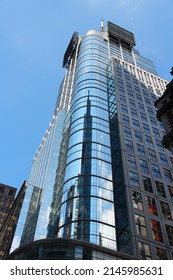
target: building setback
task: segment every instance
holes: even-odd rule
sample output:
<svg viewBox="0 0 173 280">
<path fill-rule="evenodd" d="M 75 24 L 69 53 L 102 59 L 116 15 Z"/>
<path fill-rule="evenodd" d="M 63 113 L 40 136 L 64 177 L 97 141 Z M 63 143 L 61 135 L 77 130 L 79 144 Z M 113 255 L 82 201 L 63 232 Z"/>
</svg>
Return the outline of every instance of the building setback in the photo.
<svg viewBox="0 0 173 280">
<path fill-rule="evenodd" d="M 156 99 L 161 96 L 165 89 L 167 81 L 158 76 L 153 62 L 141 56 L 135 48 L 135 39 L 132 33 L 108 21 L 106 31 L 102 25 L 101 31 L 91 30 L 87 32 L 85 36 L 81 36 L 75 31 L 64 55 L 63 65 L 66 69 L 66 73 L 60 87 L 53 118 L 34 159 L 25 197 L 12 245 L 10 258 L 43 258 L 82 259 L 110 259 L 113 251 L 114 258 L 127 259 L 133 258 L 142 259 L 173 259 L 173 253 L 173 170 L 172 166 L 173 158 L 172 154 L 162 146 L 161 139 L 165 132 L 162 124 L 157 121 L 155 103 Z M 89 252 L 86 258 L 86 248 L 90 248 Z M 40 256 L 38 248 L 42 250 Z"/>
</svg>

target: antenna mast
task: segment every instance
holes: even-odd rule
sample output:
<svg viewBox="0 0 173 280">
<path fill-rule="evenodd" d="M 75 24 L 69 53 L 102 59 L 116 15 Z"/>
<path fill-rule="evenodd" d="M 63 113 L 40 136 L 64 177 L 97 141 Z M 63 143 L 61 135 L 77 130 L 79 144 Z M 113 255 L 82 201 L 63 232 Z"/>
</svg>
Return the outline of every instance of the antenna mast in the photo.
<svg viewBox="0 0 173 280">
<path fill-rule="evenodd" d="M 104 22 L 105 21 L 101 20 L 101 32 L 105 31 L 104 30 Z"/>
</svg>

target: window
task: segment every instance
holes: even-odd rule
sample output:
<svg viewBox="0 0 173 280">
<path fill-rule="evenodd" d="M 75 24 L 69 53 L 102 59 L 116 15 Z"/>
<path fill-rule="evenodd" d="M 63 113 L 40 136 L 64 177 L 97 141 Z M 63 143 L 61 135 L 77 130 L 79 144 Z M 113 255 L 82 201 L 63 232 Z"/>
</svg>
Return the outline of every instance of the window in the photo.
<svg viewBox="0 0 173 280">
<path fill-rule="evenodd" d="M 128 89 L 132 89 L 132 85 L 131 85 L 130 81 L 126 81 L 126 86 Z"/>
<path fill-rule="evenodd" d="M 155 182 L 156 186 L 158 195 L 162 197 L 166 198 L 166 195 L 163 183 L 156 181 Z"/>
<path fill-rule="evenodd" d="M 130 125 L 129 118 L 128 116 L 124 115 L 122 115 L 122 118 L 123 124 Z"/>
<path fill-rule="evenodd" d="M 164 129 L 163 123 L 161 122 L 159 122 L 159 124 L 162 130 L 163 129 Z"/>
<path fill-rule="evenodd" d="M 145 151 L 145 150 L 144 146 L 140 145 L 141 144 L 137 144 L 137 149 L 138 155 L 146 157 L 144 156 L 146 156 Z"/>
<path fill-rule="evenodd" d="M 122 104 L 121 105 L 121 111 L 124 113 L 128 114 L 127 106 Z"/>
<path fill-rule="evenodd" d="M 117 71 L 117 79 L 122 79 L 122 73 L 121 73 Z"/>
<path fill-rule="evenodd" d="M 167 156 L 165 154 L 161 153 L 159 153 L 161 163 L 165 165 L 169 165 L 168 164 Z"/>
<path fill-rule="evenodd" d="M 142 216 L 140 215 L 136 215 L 135 213 L 135 218 L 136 226 L 137 234 L 138 234 L 142 236 L 147 237 L 147 232 L 145 218 Z"/>
<path fill-rule="evenodd" d="M 157 139 L 155 139 L 157 147 L 159 150 L 164 150 L 164 148 L 161 141 Z"/>
<path fill-rule="evenodd" d="M 153 133 L 156 137 L 160 137 L 159 130 L 157 128 L 153 127 L 152 126 Z"/>
<path fill-rule="evenodd" d="M 130 77 L 126 72 L 125 75 L 125 80 L 129 82 L 131 81 L 130 78 Z"/>
<path fill-rule="evenodd" d="M 157 161 L 157 159 L 156 155 L 155 150 L 153 150 L 148 148 L 149 159 L 156 161 Z"/>
<path fill-rule="evenodd" d="M 158 178 L 162 178 L 161 177 L 160 169 L 158 165 L 154 164 L 151 163 L 151 165 L 152 171 L 154 176 Z"/>
<path fill-rule="evenodd" d="M 169 204 L 165 202 L 161 201 L 160 200 L 160 204 L 163 216 L 165 219 L 172 220 L 172 216 L 170 211 Z"/>
<path fill-rule="evenodd" d="M 141 159 L 139 159 L 139 161 L 141 169 L 142 172 L 148 174 L 149 173 L 148 164 L 147 162 Z"/>
<path fill-rule="evenodd" d="M 125 143 L 127 151 L 134 152 L 133 143 L 133 142 L 126 139 L 125 138 Z"/>
<path fill-rule="evenodd" d="M 138 120 L 132 119 L 133 125 L 134 128 L 139 129 L 140 129 L 139 122 Z"/>
<path fill-rule="evenodd" d="M 145 102 L 147 105 L 151 105 L 151 103 L 149 99 L 147 98 L 145 98 Z M 147 92 L 146 95 L 148 96 Z"/>
<path fill-rule="evenodd" d="M 127 155 L 128 161 L 128 165 L 130 168 L 137 169 L 136 162 L 136 161 L 135 157 L 129 154 Z"/>
<path fill-rule="evenodd" d="M 130 171 L 129 172 L 130 186 L 135 187 L 139 187 L 139 181 L 138 174 L 134 172 Z"/>
<path fill-rule="evenodd" d="M 136 141 L 141 142 L 143 142 L 141 133 L 140 132 L 135 130 L 134 132 Z"/>
<path fill-rule="evenodd" d="M 12 189 L 10 189 L 8 193 L 9 196 L 13 196 L 14 194 L 14 190 Z"/>
<path fill-rule="evenodd" d="M 152 93 L 151 92 L 151 96 L 154 102 L 155 100 L 156 102 L 156 100 L 158 97 Z"/>
<path fill-rule="evenodd" d="M 135 92 L 140 92 L 140 90 L 138 86 L 134 86 Z M 134 80 L 133 81 L 134 84 L 138 84 L 138 82 Z M 139 99 L 142 100 L 141 96 L 139 95 L 137 95 L 141 98 Z"/>
<path fill-rule="evenodd" d="M 140 193 L 133 191 L 132 194 L 133 203 L 133 207 L 140 210 L 144 210 L 143 209 L 142 197 Z"/>
<path fill-rule="evenodd" d="M 131 108 L 130 111 L 131 111 L 131 115 L 134 117 L 138 118 L 137 111 L 133 108 Z"/>
<path fill-rule="evenodd" d="M 129 97 L 133 98 L 134 97 L 133 92 L 129 89 L 127 89 L 127 93 Z"/>
<path fill-rule="evenodd" d="M 138 102 L 138 107 L 140 112 L 143 111 L 141 112 L 145 112 L 145 110 L 143 104 L 139 103 Z"/>
<path fill-rule="evenodd" d="M 129 98 L 129 105 L 132 107 L 136 107 L 134 100 Z"/>
<path fill-rule="evenodd" d="M 157 260 L 167 260 L 168 258 L 167 259 L 167 254 L 165 250 L 160 248 L 156 247 L 156 250 Z"/>
<path fill-rule="evenodd" d="M 150 115 L 154 115 L 152 108 L 147 106 L 147 110 Z"/>
<path fill-rule="evenodd" d="M 172 182 L 173 180 L 172 175 L 170 170 L 163 168 L 164 175 L 167 182 Z"/>
<path fill-rule="evenodd" d="M 126 103 L 126 98 L 122 95 L 120 95 L 120 100 L 122 103 Z"/>
<path fill-rule="evenodd" d="M 136 95 L 136 99 L 141 102 L 142 102 L 142 98 L 141 95 L 137 94 Z M 140 104 L 139 102 L 138 104 Z M 141 105 L 143 105 L 142 103 Z"/>
<path fill-rule="evenodd" d="M 153 146 L 151 147 L 155 146 L 153 144 L 152 138 L 150 136 L 146 135 L 145 136 L 146 144 L 149 146 Z"/>
<path fill-rule="evenodd" d="M 143 96 L 148 97 L 148 93 L 145 88 L 145 85 L 141 83 L 142 90 L 143 94 Z"/>
<path fill-rule="evenodd" d="M 151 255 L 150 246 L 147 244 L 141 242 L 137 243 L 139 244 L 139 249 L 140 259 L 147 260 L 151 260 Z"/>
<path fill-rule="evenodd" d="M 145 113 L 141 112 L 140 111 L 141 120 L 147 122 L 147 117 Z"/>
<path fill-rule="evenodd" d="M 131 131 L 132 130 L 128 127 L 124 127 L 124 135 L 129 138 L 132 138 Z"/>
<path fill-rule="evenodd" d="M 168 187 L 170 196 L 172 201 L 173 201 L 173 187 L 169 186 Z"/>
<path fill-rule="evenodd" d="M 163 242 L 163 238 L 161 230 L 160 222 L 154 220 L 150 220 L 151 226 L 153 237 L 154 240 L 161 242 Z"/>
<path fill-rule="evenodd" d="M 150 133 L 149 125 L 145 124 L 147 123 L 142 123 L 143 128 L 144 132 L 149 133 Z"/>
<path fill-rule="evenodd" d="M 117 78 L 118 84 L 123 85 L 123 81 L 122 77 L 119 77 Z"/>
<path fill-rule="evenodd" d="M 147 191 L 151 193 L 153 193 L 152 182 L 151 184 L 151 179 L 147 177 L 143 177 L 143 182 L 145 191 Z"/>
<path fill-rule="evenodd" d="M 172 247 L 173 245 L 173 227 L 168 225 L 166 225 L 166 230 L 168 238 L 169 243 Z"/>
<path fill-rule="evenodd" d="M 151 197 L 147 196 L 146 195 L 146 200 L 149 213 L 153 215 L 158 215 L 156 204 L 155 199 Z"/>
</svg>

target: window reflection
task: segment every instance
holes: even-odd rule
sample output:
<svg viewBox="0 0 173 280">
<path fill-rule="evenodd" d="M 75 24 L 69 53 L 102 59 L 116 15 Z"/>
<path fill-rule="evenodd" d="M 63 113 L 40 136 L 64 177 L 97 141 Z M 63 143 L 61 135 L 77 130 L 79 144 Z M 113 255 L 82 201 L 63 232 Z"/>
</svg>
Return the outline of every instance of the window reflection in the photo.
<svg viewBox="0 0 173 280">
<path fill-rule="evenodd" d="M 163 201 L 160 201 L 161 210 L 164 218 L 168 220 L 172 220 L 172 217 L 170 209 L 169 204 Z"/>
<path fill-rule="evenodd" d="M 134 191 L 132 192 L 133 204 L 134 208 L 136 208 L 140 210 L 144 210 L 143 209 L 142 197 L 140 193 Z"/>
<path fill-rule="evenodd" d="M 163 238 L 161 229 L 160 222 L 159 222 L 155 220 L 152 220 L 150 221 L 153 235 L 153 239 L 160 242 L 163 242 Z"/>
<path fill-rule="evenodd" d="M 138 234 L 142 236 L 147 237 L 147 232 L 145 219 L 144 217 L 139 215 L 135 215 L 136 226 L 137 234 Z"/>
<path fill-rule="evenodd" d="M 154 215 L 158 215 L 156 204 L 155 199 L 152 197 L 146 196 L 146 200 L 149 213 Z"/>
<path fill-rule="evenodd" d="M 142 242 L 137 243 L 139 244 L 139 246 L 140 258 L 145 260 L 150 259 L 151 259 L 151 254 L 150 247 L 149 245 Z"/>
<path fill-rule="evenodd" d="M 170 245 L 173 246 L 173 227 L 169 225 L 166 225 L 166 229 L 168 240 Z"/>
<path fill-rule="evenodd" d="M 160 260 L 167 260 L 167 254 L 165 250 L 157 247 L 156 250 L 157 259 Z"/>
<path fill-rule="evenodd" d="M 151 193 L 153 193 L 153 189 L 151 179 L 147 177 L 143 177 L 143 181 L 144 187 L 145 190 Z"/>
</svg>

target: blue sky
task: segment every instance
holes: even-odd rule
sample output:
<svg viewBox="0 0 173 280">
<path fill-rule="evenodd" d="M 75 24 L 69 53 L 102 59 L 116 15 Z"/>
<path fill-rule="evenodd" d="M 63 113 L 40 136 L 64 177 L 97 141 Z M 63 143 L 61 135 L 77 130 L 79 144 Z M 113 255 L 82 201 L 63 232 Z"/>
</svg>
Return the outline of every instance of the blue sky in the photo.
<svg viewBox="0 0 173 280">
<path fill-rule="evenodd" d="M 100 22 L 103 18 L 106 26 L 108 20 L 134 33 L 136 40 L 136 47 L 142 55 L 154 61 L 158 71 L 159 76 L 169 80 L 171 79 L 169 72 L 173 64 L 173 50 L 172 22 L 173 0 L 65 0 L 61 1 L 57 0 L 0 0 L 0 128 L 1 132 L 0 141 L 0 182 L 19 188 L 24 180 L 28 179 L 32 163 L 33 157 L 44 135 L 52 116 L 59 86 L 65 72 L 62 68 L 62 59 L 65 51 L 73 32 L 77 31 L 80 35 L 84 35 L 89 29 L 100 29 Z"/>
</svg>

